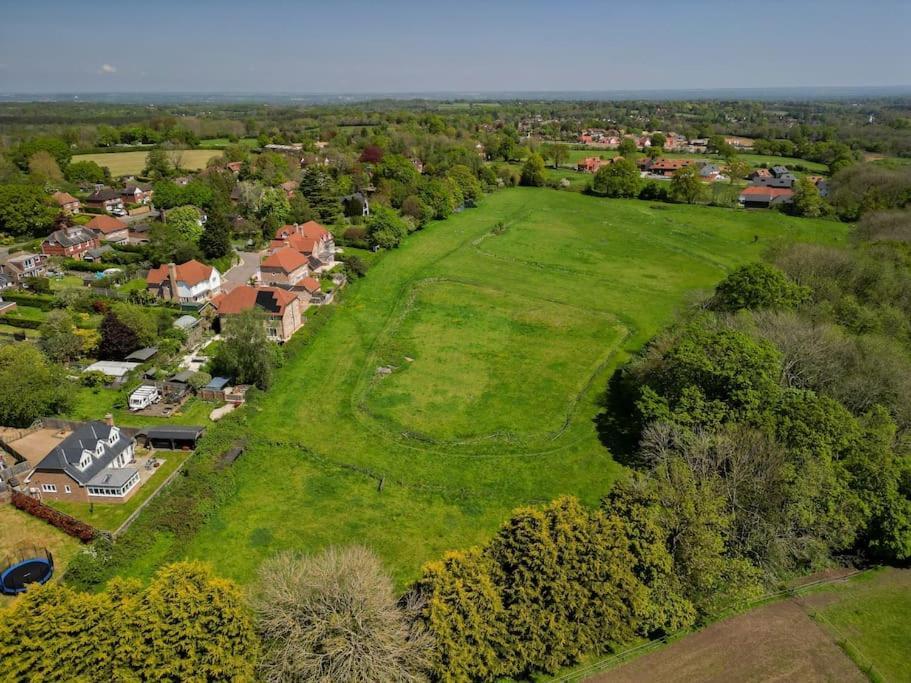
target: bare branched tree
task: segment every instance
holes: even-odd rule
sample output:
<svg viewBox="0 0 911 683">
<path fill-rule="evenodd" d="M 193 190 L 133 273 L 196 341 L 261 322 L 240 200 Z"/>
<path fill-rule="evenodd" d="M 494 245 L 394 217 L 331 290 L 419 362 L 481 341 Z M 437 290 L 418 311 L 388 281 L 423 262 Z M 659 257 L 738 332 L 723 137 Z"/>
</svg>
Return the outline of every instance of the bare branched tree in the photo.
<svg viewBox="0 0 911 683">
<path fill-rule="evenodd" d="M 400 606 L 396 603 L 391 580 L 383 571 L 380 561 L 371 551 L 359 546 L 344 548 L 329 548 L 314 556 L 284 553 L 264 562 L 261 567 L 253 603 L 258 616 L 258 627 L 265 643 L 265 651 L 260 668 L 263 679 L 271 682 L 288 681 L 352 682 L 371 681 L 423 681 L 429 665 L 432 640 L 416 617 L 421 610 L 411 603 Z"/>
</svg>

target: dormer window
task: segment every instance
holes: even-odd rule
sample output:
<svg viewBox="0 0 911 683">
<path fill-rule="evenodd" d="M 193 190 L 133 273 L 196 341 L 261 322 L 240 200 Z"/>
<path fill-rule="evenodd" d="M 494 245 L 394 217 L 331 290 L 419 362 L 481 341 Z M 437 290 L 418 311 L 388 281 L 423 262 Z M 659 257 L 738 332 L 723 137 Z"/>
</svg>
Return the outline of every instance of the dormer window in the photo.
<svg viewBox="0 0 911 683">
<path fill-rule="evenodd" d="M 109 436 L 108 443 L 113 446 L 119 439 L 119 430 L 115 428 L 112 428 Z"/>
<path fill-rule="evenodd" d="M 89 467 L 92 462 L 92 455 L 90 451 L 86 450 L 83 453 L 79 462 L 78 466 L 80 470 L 84 470 Z"/>
</svg>

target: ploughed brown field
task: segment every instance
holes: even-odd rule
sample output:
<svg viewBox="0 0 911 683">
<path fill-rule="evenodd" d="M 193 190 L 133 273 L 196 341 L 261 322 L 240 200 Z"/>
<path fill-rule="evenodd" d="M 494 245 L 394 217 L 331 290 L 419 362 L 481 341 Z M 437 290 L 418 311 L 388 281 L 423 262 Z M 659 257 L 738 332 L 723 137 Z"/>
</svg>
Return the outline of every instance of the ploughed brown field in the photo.
<svg viewBox="0 0 911 683">
<path fill-rule="evenodd" d="M 588 679 L 598 683 L 641 683 L 659 681 L 663 683 L 753 681 L 781 681 L 863 683 L 868 679 L 825 631 L 794 601 L 786 601 L 772 604 L 712 625 L 665 648 Z"/>
</svg>

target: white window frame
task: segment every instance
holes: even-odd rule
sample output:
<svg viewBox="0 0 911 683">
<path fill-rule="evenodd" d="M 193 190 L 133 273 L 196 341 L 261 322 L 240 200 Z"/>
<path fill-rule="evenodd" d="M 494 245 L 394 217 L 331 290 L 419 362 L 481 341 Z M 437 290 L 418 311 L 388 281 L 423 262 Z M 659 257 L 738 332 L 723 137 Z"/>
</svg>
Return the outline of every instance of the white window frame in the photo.
<svg viewBox="0 0 911 683">
<path fill-rule="evenodd" d="M 65 493 L 67 494 L 71 494 L 72 492 L 70 485 L 65 485 L 64 488 Z"/>
<path fill-rule="evenodd" d="M 42 483 L 42 492 L 47 493 L 56 493 L 57 489 L 56 485 L 51 483 Z"/>
</svg>

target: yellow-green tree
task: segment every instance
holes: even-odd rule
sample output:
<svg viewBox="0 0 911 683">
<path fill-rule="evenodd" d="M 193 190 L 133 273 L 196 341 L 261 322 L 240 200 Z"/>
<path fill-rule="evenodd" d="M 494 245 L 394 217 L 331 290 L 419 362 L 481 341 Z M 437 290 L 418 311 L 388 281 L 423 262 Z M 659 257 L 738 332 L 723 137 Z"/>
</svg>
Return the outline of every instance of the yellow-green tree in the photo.
<svg viewBox="0 0 911 683">
<path fill-rule="evenodd" d="M 503 631 L 504 611 L 498 587 L 494 581 L 495 565 L 476 548 L 465 552 L 449 552 L 440 560 L 425 564 L 423 576 L 414 589 L 424 601 L 424 620 L 435 641 L 433 668 L 436 679 L 444 683 L 454 683 L 458 681 L 484 681 L 494 679 L 501 674 L 500 658 L 506 646 L 506 639 Z"/>
<path fill-rule="evenodd" d="M 252 681 L 258 652 L 258 642 L 250 612 L 237 585 L 228 580 L 215 577 L 208 566 L 198 562 L 182 562 L 163 567 L 139 598 L 132 613 L 126 642 L 118 651 L 118 661 L 125 670 L 139 673 L 143 680 L 183 682 L 188 681 Z"/>
</svg>

